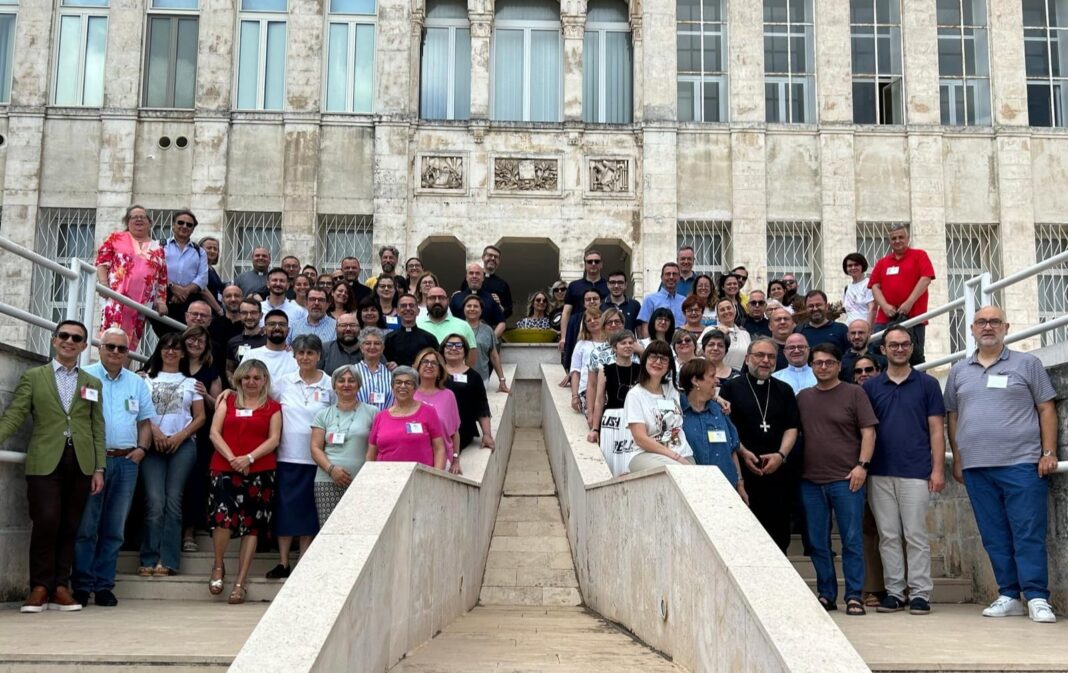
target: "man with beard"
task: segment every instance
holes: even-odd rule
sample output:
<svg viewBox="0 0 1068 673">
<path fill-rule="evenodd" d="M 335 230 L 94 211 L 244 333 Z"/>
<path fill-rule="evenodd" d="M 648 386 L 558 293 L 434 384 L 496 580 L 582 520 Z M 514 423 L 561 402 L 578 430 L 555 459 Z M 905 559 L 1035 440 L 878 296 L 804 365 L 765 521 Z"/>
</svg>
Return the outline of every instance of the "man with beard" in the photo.
<svg viewBox="0 0 1068 673">
<path fill-rule="evenodd" d="M 267 296 L 267 289 L 266 285 L 267 275 L 271 260 L 271 252 L 263 246 L 254 248 L 251 255 L 252 269 L 239 274 L 234 280 L 234 284 L 241 287 L 244 297 L 254 293 L 262 299 Z"/>
<path fill-rule="evenodd" d="M 347 364 L 351 365 L 363 360 L 358 339 L 360 329 L 356 315 L 352 313 L 344 313 L 336 319 L 336 338 L 324 346 L 318 368 L 324 371 L 329 375 L 333 373 L 337 368 Z"/>
<path fill-rule="evenodd" d="M 213 316 L 209 330 L 212 341 L 212 347 L 213 363 L 220 368 L 226 359 L 227 347 L 229 340 L 240 334 L 243 328 L 240 312 L 240 307 L 243 297 L 240 288 L 235 285 L 226 285 L 221 291 L 222 303 L 222 313 Z"/>
<path fill-rule="evenodd" d="M 229 340 L 226 345 L 226 372 L 228 382 L 239 363 L 249 351 L 266 343 L 266 339 L 259 321 L 262 315 L 261 302 L 254 296 L 249 296 L 241 300 L 239 312 L 243 329 L 241 333 Z"/>
<path fill-rule="evenodd" d="M 754 290 L 749 295 L 746 305 L 747 315 L 744 326 L 753 338 L 761 336 L 771 337 L 772 333 L 769 320 L 765 314 L 767 307 L 766 293 L 761 290 Z"/>
<path fill-rule="evenodd" d="M 269 294 L 262 304 L 262 312 L 267 313 L 273 310 L 280 310 L 286 313 L 288 320 L 293 323 L 307 315 L 307 310 L 291 299 L 287 298 L 286 294 L 290 287 L 290 280 L 286 271 L 280 267 L 276 267 L 269 272 L 267 279 Z"/>
<path fill-rule="evenodd" d="M 371 289 L 367 286 L 360 282 L 359 277 L 362 269 L 359 260 L 355 257 L 350 256 L 342 259 L 340 270 L 341 275 L 349 286 L 350 292 L 355 298 L 354 305 L 358 305 L 365 299 L 372 295 Z M 330 288 L 325 288 L 329 295 Z"/>
<path fill-rule="evenodd" d="M 300 259 L 292 255 L 286 255 L 281 261 L 281 267 L 287 274 L 289 285 L 285 295 L 289 299 L 295 299 L 295 292 L 293 288 L 294 281 L 300 272 Z"/>
<path fill-rule="evenodd" d="M 294 321 L 290 329 L 289 340 L 290 345 L 295 337 L 302 335 L 309 334 L 319 337 L 324 346 L 336 338 L 336 320 L 327 314 L 328 294 L 317 288 L 313 288 L 308 291 L 307 298 L 307 312 L 305 316 Z"/>
<path fill-rule="evenodd" d="M 863 319 L 858 319 L 851 322 L 848 326 L 847 338 L 851 347 L 843 353 L 840 379 L 846 382 L 854 382 L 854 366 L 859 359 L 863 357 L 871 358 L 878 366 L 880 371 L 885 370 L 887 366 L 886 358 L 869 345 L 871 331 L 869 323 Z"/>
<path fill-rule="evenodd" d="M 264 319 L 264 333 L 266 337 L 265 345 L 249 350 L 245 356 L 246 359 L 257 359 L 264 363 L 268 370 L 272 381 L 280 381 L 282 377 L 292 374 L 297 373 L 299 369 L 292 352 L 288 349 L 287 340 L 289 329 L 289 319 L 284 310 L 274 309 L 268 312 Z"/>
<path fill-rule="evenodd" d="M 497 275 L 501 258 L 501 250 L 495 246 L 489 245 L 484 248 L 482 255 L 482 265 L 485 275 L 481 286 L 487 292 L 492 303 L 499 307 L 505 320 L 513 314 L 513 300 L 509 284 Z M 466 277 L 460 288 L 460 292 L 466 296 L 469 286 Z M 483 298 L 483 302 L 487 309 L 492 305 Z"/>
<path fill-rule="evenodd" d="M 820 290 L 811 290 L 805 297 L 806 307 L 809 317 L 808 321 L 797 328 L 797 332 L 804 335 L 811 348 L 821 343 L 830 343 L 843 352 L 848 348 L 847 329 L 844 324 L 830 321 L 827 317 L 828 306 L 826 294 Z"/>
<path fill-rule="evenodd" d="M 425 348 L 438 349 L 438 341 L 432 334 L 416 325 L 418 314 L 418 303 L 413 295 L 406 293 L 399 297 L 397 308 L 400 320 L 399 327 L 389 333 L 385 340 L 384 356 L 391 371 L 398 366 L 412 366 L 416 355 Z"/>
<path fill-rule="evenodd" d="M 499 338 L 506 326 L 505 319 L 501 308 L 497 301 L 484 284 L 486 277 L 482 265 L 476 262 L 466 266 L 466 280 L 461 290 L 453 294 L 449 305 L 452 315 L 460 319 L 464 319 L 463 307 L 467 297 L 471 295 L 477 295 L 482 302 L 484 309 L 482 320 L 488 324 Z"/>
<path fill-rule="evenodd" d="M 389 277 L 394 278 L 396 288 L 398 292 L 407 292 L 409 289 L 406 278 L 395 273 L 396 266 L 399 260 L 399 250 L 393 246 L 384 246 L 379 251 L 379 257 L 382 270 L 379 275 L 368 278 L 366 285 L 373 290 L 379 279 L 385 277 Z"/>
<path fill-rule="evenodd" d="M 454 333 L 463 336 L 471 349 L 476 349 L 477 345 L 473 331 L 466 321 L 449 314 L 447 306 L 448 298 L 444 289 L 439 287 L 429 289 L 426 299 L 428 315 L 417 320 L 417 325 L 431 334 L 441 343 L 447 336 Z"/>
<path fill-rule="evenodd" d="M 784 466 L 797 438 L 800 421 L 795 396 L 789 385 L 771 376 L 778 350 L 772 339 L 756 338 L 750 345 L 746 357 L 746 370 L 743 375 L 722 384 L 719 395 L 731 404 L 731 419 L 738 431 L 741 442 L 739 454 L 745 466 L 742 471 L 751 510 L 785 555 L 790 542 L 791 530 L 790 525 L 797 472 Z"/>
</svg>

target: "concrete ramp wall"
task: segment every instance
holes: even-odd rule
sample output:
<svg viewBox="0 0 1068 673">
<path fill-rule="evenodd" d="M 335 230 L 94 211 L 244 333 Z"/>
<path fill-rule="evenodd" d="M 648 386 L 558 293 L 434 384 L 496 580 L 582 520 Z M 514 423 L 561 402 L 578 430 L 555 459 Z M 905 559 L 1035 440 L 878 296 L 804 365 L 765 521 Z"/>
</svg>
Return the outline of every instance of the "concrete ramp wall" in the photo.
<svg viewBox="0 0 1068 673">
<path fill-rule="evenodd" d="M 465 477 L 456 477 L 412 463 L 368 463 L 359 473 L 339 505 L 236 658 L 230 671 L 297 673 L 307 671 L 338 672 L 385 671 L 408 652 L 427 641 L 457 617 L 471 609 L 477 602 L 512 441 L 514 397 L 492 393 L 490 399 L 497 450 L 467 448 L 460 459 Z M 513 380 L 514 364 L 505 368 L 507 380 Z"/>
<path fill-rule="evenodd" d="M 586 421 L 571 410 L 569 391 L 558 387 L 559 367 L 544 364 L 542 387 L 543 430 L 583 597 L 589 607 L 625 628 L 690 671 L 711 673 L 727 671 L 840 673 L 867 671 L 867 666 L 724 478 L 712 467 L 668 467 L 613 480 L 597 446 L 586 442 Z"/>
</svg>

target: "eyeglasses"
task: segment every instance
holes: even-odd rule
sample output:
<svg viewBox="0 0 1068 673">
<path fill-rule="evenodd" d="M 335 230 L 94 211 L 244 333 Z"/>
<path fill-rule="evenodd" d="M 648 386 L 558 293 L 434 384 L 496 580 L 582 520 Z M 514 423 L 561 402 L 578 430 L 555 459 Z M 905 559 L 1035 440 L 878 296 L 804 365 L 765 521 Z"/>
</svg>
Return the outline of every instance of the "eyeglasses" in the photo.
<svg viewBox="0 0 1068 673">
<path fill-rule="evenodd" d="M 623 325 L 623 321 L 618 319 L 611 319 L 605 322 L 605 326 L 618 325 Z"/>
<path fill-rule="evenodd" d="M 116 344 L 103 344 L 100 346 L 110 352 L 115 352 L 124 354 L 128 352 L 129 349 L 128 346 Z"/>
<path fill-rule="evenodd" d="M 209 319 L 213 316 L 209 313 L 197 312 L 187 312 L 186 315 L 189 318 Z"/>
<path fill-rule="evenodd" d="M 191 336 L 184 339 L 184 343 L 206 343 L 206 336 Z"/>
<path fill-rule="evenodd" d="M 749 356 L 757 360 L 775 360 L 777 356 L 773 353 L 764 353 L 752 352 Z"/>
<path fill-rule="evenodd" d="M 676 343 L 676 345 L 680 345 L 687 344 L 692 345 L 695 343 L 693 339 L 687 338 L 680 338 Z"/>
<path fill-rule="evenodd" d="M 786 286 L 797 286 L 797 283 L 798 284 L 796 280 L 787 280 L 783 281 Z"/>
<path fill-rule="evenodd" d="M 174 226 L 180 227 L 191 228 L 195 228 L 196 225 L 194 223 L 187 221 L 175 221 Z"/>
<path fill-rule="evenodd" d="M 180 352 L 184 350 L 182 345 L 167 345 L 160 348 L 161 352 L 172 351 L 176 351 Z"/>
<path fill-rule="evenodd" d="M 444 344 L 444 348 L 453 350 L 458 349 L 462 349 L 464 346 L 464 344 L 460 342 L 448 342 Z"/>
<path fill-rule="evenodd" d="M 567 288 L 563 287 L 558 287 L 560 288 L 554 288 L 552 291 L 555 293 L 565 292 Z"/>
<path fill-rule="evenodd" d="M 439 363 L 435 360 L 424 360 L 419 363 L 419 367 L 437 367 Z"/>
<path fill-rule="evenodd" d="M 830 368 L 838 364 L 838 361 L 834 360 L 815 360 L 811 363 L 813 368 Z"/>
<path fill-rule="evenodd" d="M 547 300 L 543 298 L 536 298 L 533 303 L 538 304 L 542 304 L 546 303 Z"/>
<path fill-rule="evenodd" d="M 865 367 L 857 367 L 853 369 L 853 374 L 865 374 L 874 373 L 877 369 L 873 366 L 869 366 Z"/>
<path fill-rule="evenodd" d="M 894 351 L 906 351 L 912 347 L 912 342 L 906 343 L 886 343 L 885 345 L 887 349 Z"/>
<path fill-rule="evenodd" d="M 272 329 L 283 329 L 288 327 L 288 323 L 276 322 L 265 323 L 265 328 Z"/>
<path fill-rule="evenodd" d="M 748 305 L 753 306 L 764 306 L 766 305 L 766 301 L 760 300 L 749 300 Z"/>
<path fill-rule="evenodd" d="M 586 264 L 597 265 L 601 264 L 603 260 L 599 259 L 587 259 L 585 260 L 584 260 Z"/>
<path fill-rule="evenodd" d="M 790 351 L 801 351 L 808 350 L 808 346 L 804 345 L 787 345 L 783 347 L 783 350 Z"/>
<path fill-rule="evenodd" d="M 86 337 L 80 334 L 65 332 L 57 332 L 54 337 L 63 342 L 69 340 L 77 344 L 85 341 Z"/>
<path fill-rule="evenodd" d="M 393 387 L 415 387 L 415 382 L 409 379 L 394 379 L 392 383 Z"/>
<path fill-rule="evenodd" d="M 976 319 L 973 324 L 977 327 L 990 327 L 997 328 L 1002 326 L 1006 323 L 1003 320 L 995 318 L 996 319 Z"/>
<path fill-rule="evenodd" d="M 609 286 L 610 285 L 625 285 L 627 281 L 617 280 L 615 281 L 608 281 Z"/>
<path fill-rule="evenodd" d="M 657 354 L 650 354 L 647 359 L 647 363 L 653 363 L 668 364 L 670 360 L 669 356 Z"/>
<path fill-rule="evenodd" d="M 687 309 L 685 309 L 685 313 L 699 313 L 703 312 L 703 309 L 699 306 L 691 306 L 691 308 Z"/>
</svg>

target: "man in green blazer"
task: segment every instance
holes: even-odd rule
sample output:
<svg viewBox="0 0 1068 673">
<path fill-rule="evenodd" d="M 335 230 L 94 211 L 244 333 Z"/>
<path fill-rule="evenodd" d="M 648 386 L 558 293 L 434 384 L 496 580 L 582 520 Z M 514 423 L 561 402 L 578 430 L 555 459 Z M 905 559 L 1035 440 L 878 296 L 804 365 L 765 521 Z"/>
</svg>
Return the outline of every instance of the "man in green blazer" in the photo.
<svg viewBox="0 0 1068 673">
<path fill-rule="evenodd" d="M 4 441 L 20 427 L 28 415 L 32 415 L 33 427 L 27 451 L 25 468 L 29 513 L 32 523 L 30 546 L 30 594 L 20 610 L 25 613 L 36 613 L 48 609 L 75 611 L 83 607 L 73 597 L 69 587 L 75 538 L 88 496 L 103 489 L 106 462 L 104 424 L 101 402 L 101 381 L 78 368 L 78 358 L 88 344 L 88 331 L 82 323 L 68 320 L 58 323 L 51 342 L 55 357 L 49 364 L 26 371 L 21 377 L 10 405 L 0 418 L 0 442 Z"/>
</svg>

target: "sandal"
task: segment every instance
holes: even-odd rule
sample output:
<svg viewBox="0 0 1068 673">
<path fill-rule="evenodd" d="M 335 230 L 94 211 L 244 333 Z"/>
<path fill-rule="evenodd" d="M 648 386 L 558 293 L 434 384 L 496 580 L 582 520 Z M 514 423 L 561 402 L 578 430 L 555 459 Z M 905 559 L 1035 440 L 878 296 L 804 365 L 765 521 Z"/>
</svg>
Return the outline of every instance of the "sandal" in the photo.
<svg viewBox="0 0 1068 673">
<path fill-rule="evenodd" d="M 863 600 L 865 607 L 878 607 L 882 600 L 886 596 L 886 592 L 866 592 Z"/>
<path fill-rule="evenodd" d="M 856 598 L 847 599 L 846 606 L 846 614 L 850 616 L 862 616 L 866 614 L 866 610 L 862 601 Z"/>
<path fill-rule="evenodd" d="M 137 575 L 140 577 L 151 577 L 153 574 L 153 567 L 142 566 L 137 569 Z"/>
<path fill-rule="evenodd" d="M 819 596 L 818 601 L 823 608 L 827 612 L 836 611 L 837 607 L 836 603 L 827 598 L 823 596 Z"/>
<path fill-rule="evenodd" d="M 213 595 L 218 595 L 222 593 L 223 589 L 225 574 L 225 566 L 221 567 L 213 567 L 210 580 L 209 581 L 209 592 Z M 216 577 L 217 572 L 220 574 Z"/>
<path fill-rule="evenodd" d="M 193 553 L 199 551 L 199 547 L 194 538 L 187 538 L 183 540 L 182 551 L 186 553 Z"/>
<path fill-rule="evenodd" d="M 232 605 L 244 604 L 247 591 L 240 583 L 234 585 L 234 587 L 229 596 L 228 603 Z"/>
<path fill-rule="evenodd" d="M 166 567 L 162 565 L 157 565 L 152 572 L 152 577 L 165 577 L 177 575 L 177 571 L 173 569 Z"/>
</svg>

